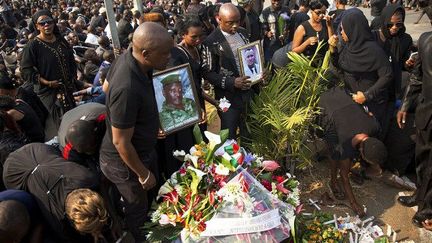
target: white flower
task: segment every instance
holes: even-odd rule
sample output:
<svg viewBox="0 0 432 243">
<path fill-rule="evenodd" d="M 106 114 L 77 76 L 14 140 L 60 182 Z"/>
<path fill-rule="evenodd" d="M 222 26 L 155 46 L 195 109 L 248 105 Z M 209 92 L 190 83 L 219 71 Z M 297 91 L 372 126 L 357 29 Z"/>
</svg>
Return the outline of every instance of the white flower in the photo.
<svg viewBox="0 0 432 243">
<path fill-rule="evenodd" d="M 173 153 L 173 155 L 174 157 L 185 156 L 186 154 L 184 150 L 178 151 L 180 150 L 175 150 Z"/>
<path fill-rule="evenodd" d="M 226 97 L 222 98 L 219 101 L 219 108 L 224 112 L 228 111 L 229 107 L 230 109 L 231 103 L 229 102 L 230 101 L 226 99 Z"/>
<path fill-rule="evenodd" d="M 209 148 L 212 149 L 217 145 L 221 143 L 222 142 L 221 139 L 220 135 L 215 134 L 208 131 L 204 131 L 204 133 L 206 137 L 209 141 Z"/>
<path fill-rule="evenodd" d="M 151 216 L 151 221 L 154 222 L 158 222 L 161 216 L 161 214 L 159 210 L 157 210 L 153 212 Z"/>
<path fill-rule="evenodd" d="M 198 158 L 200 157 L 188 154 L 186 154 L 184 160 L 184 161 L 188 161 L 190 160 L 193 164 L 195 168 L 198 168 Z"/>
<path fill-rule="evenodd" d="M 229 169 L 227 168 L 222 164 L 218 164 L 218 166 L 216 168 L 215 173 L 219 175 L 223 175 L 225 176 L 229 175 Z"/>
<path fill-rule="evenodd" d="M 262 163 L 264 159 L 262 156 L 259 156 L 255 154 L 253 154 L 253 157 L 255 157 L 255 162 L 259 168 L 260 167 L 262 166 Z"/>
<path fill-rule="evenodd" d="M 168 181 L 164 183 L 159 190 L 158 194 L 158 198 L 168 193 L 169 193 L 175 189 L 171 186 L 169 181 Z"/>
</svg>

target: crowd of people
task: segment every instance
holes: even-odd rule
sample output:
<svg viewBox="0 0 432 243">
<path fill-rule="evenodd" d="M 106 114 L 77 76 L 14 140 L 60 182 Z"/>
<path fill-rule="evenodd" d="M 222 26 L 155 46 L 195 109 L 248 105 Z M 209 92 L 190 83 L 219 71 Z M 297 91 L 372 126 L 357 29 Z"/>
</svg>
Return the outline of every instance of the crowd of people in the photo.
<svg viewBox="0 0 432 243">
<path fill-rule="evenodd" d="M 417 177 L 415 194 L 397 198 L 405 206 L 419 206 L 412 223 L 432 230 L 432 179 L 431 128 L 432 32 L 423 33 L 416 47 L 405 27 L 405 7 L 420 6 L 431 20 L 432 1 L 392 2 L 371 0 L 373 21 L 370 25 L 361 9 L 347 7 L 347 0 L 271 0 L 271 5 L 264 9 L 262 0 L 238 0 L 235 5 L 229 1 L 202 4 L 199 0 L 185 1 L 143 1 L 143 12 L 138 11 L 129 0 L 113 0 L 116 27 L 120 46 L 114 48 L 104 0 L 64 0 L 20 1 L 0 0 L 0 157 L 2 177 L 0 185 L 0 242 L 118 242 L 128 231 L 136 242 L 146 242 L 146 231 L 141 227 L 150 220 L 149 209 L 163 180 L 179 169 L 182 163 L 172 156 L 174 150 L 188 150 L 194 143 L 192 126 L 165 135 L 161 127 L 186 114 L 197 113 L 189 98 L 184 97 L 178 75 L 168 76 L 162 81 L 165 117 L 159 115 L 152 79 L 155 72 L 188 63 L 201 112 L 199 126 L 202 132 L 206 130 L 205 100 L 215 105 L 223 97 L 232 104 L 227 111 L 218 109 L 222 129 L 229 129 L 229 138 L 248 136 L 245 122 L 250 102 L 265 82 L 257 85 L 251 82 L 251 77 L 242 74 L 238 49 L 254 41 L 262 41 L 264 63 L 270 67 L 261 71 L 261 79 L 268 82 L 273 74 L 290 62 L 286 54 L 290 51 L 316 58 L 311 65 L 319 65 L 328 49 L 331 54 L 327 91 L 323 93 L 319 102 L 321 131 L 314 131 L 327 145 L 319 157 L 330 161 L 331 175 L 329 186 L 335 198 L 349 201 L 356 215 L 366 216 L 351 190 L 350 179 L 360 181 L 366 177 L 383 178 L 404 187 L 402 177 L 414 166 Z M 246 62 L 253 74 L 255 58 L 253 50 L 248 48 Z M 354 160 L 361 161 L 362 169 L 354 172 L 351 167 Z M 209 86 L 214 87 L 214 99 L 204 92 Z"/>
</svg>

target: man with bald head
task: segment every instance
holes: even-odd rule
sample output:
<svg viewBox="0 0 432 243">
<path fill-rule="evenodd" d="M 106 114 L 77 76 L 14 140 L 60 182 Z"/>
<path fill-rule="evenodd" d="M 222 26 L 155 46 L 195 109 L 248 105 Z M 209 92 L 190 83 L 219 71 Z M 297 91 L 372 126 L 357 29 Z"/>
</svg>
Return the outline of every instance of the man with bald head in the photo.
<svg viewBox="0 0 432 243">
<path fill-rule="evenodd" d="M 137 242 L 145 242 L 145 236 L 140 228 L 147 219 L 149 204 L 148 191 L 156 185 L 156 179 L 157 171 L 155 147 L 159 126 L 159 120 L 152 80 L 153 69 L 164 70 L 170 58 L 170 52 L 174 42 L 164 27 L 156 23 L 147 22 L 140 25 L 134 33 L 131 48 L 114 61 L 107 76 L 109 84 L 106 96 L 107 116 L 107 130 L 101 146 L 100 155 L 100 165 L 102 171 L 108 179 L 114 183 L 120 192 L 124 201 L 126 224 Z"/>
<path fill-rule="evenodd" d="M 236 6 L 230 3 L 225 3 L 220 8 L 217 19 L 219 27 L 212 32 L 204 42 L 206 59 L 210 68 L 210 73 L 206 77 L 215 87 L 215 95 L 217 100 L 225 97 L 230 101 L 231 106 L 227 112 L 219 112 L 219 116 L 221 120 L 221 125 L 222 129 L 229 129 L 229 138 L 235 138 L 237 130 L 240 126 L 240 135 L 244 129 L 245 107 L 247 107 L 251 97 L 251 83 L 248 76 L 240 76 L 240 62 L 237 49 L 250 42 L 247 38 L 247 31 L 239 26 L 240 22 L 240 14 Z"/>
</svg>

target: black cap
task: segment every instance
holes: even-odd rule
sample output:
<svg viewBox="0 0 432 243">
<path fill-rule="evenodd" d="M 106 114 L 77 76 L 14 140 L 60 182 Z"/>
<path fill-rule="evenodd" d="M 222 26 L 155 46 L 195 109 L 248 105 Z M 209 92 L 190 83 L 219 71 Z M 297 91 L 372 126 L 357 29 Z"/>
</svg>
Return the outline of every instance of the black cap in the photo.
<svg viewBox="0 0 432 243">
<path fill-rule="evenodd" d="M 12 90 L 17 88 L 18 86 L 14 81 L 13 79 L 9 77 L 9 76 L 6 72 L 2 71 L 0 71 L 0 89 Z"/>
</svg>

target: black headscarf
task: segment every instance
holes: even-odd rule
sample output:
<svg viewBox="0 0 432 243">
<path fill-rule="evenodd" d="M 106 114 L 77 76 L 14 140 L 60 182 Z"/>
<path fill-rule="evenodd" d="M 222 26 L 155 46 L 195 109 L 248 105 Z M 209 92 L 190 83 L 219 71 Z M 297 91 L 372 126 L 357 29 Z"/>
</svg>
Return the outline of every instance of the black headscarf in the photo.
<svg viewBox="0 0 432 243">
<path fill-rule="evenodd" d="M 37 20 L 42 16 L 47 16 L 51 18 L 52 18 L 52 15 L 50 11 L 46 9 L 43 9 L 38 11 L 33 15 L 32 20 L 33 24 L 35 25 L 37 24 Z"/>
<path fill-rule="evenodd" d="M 342 22 L 342 28 L 348 37 L 349 41 L 343 45 L 339 53 L 339 64 L 342 69 L 349 72 L 367 72 L 374 71 L 383 66 L 387 65 L 388 61 L 385 53 L 379 45 L 374 40 L 366 18 L 361 10 L 354 8 L 346 10 Z"/>
<path fill-rule="evenodd" d="M 394 14 L 397 11 L 401 12 L 403 22 L 405 19 L 405 11 L 403 7 L 397 4 L 392 4 L 388 5 L 383 9 L 381 17 L 382 21 L 381 26 L 381 32 L 382 32 L 386 39 L 384 48 L 387 50 L 390 50 L 393 60 L 394 58 L 393 62 L 398 63 L 400 58 L 400 38 L 399 38 L 406 30 L 405 26 L 404 26 L 398 30 L 400 31 L 394 36 L 391 35 L 388 27 L 386 26 L 391 22 L 391 18 Z"/>
</svg>

